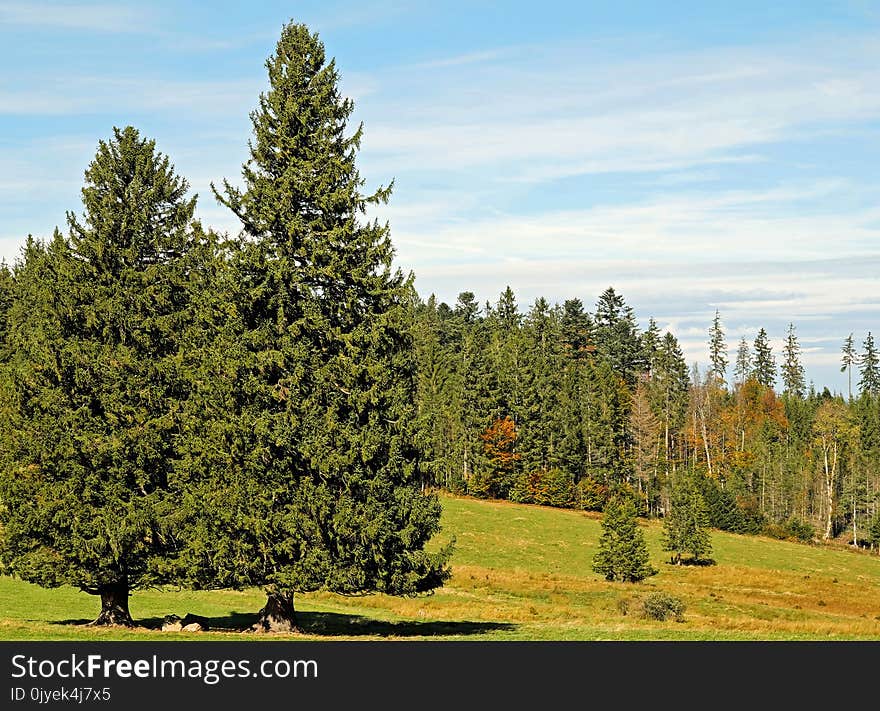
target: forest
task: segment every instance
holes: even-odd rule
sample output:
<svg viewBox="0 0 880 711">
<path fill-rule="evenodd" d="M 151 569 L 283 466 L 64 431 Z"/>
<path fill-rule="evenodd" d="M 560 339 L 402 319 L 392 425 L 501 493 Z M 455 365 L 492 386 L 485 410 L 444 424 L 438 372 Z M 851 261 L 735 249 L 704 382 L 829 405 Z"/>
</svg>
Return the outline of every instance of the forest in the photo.
<svg viewBox="0 0 880 711">
<path fill-rule="evenodd" d="M 577 298 L 558 305 L 539 297 L 523 315 L 509 286 L 494 303 L 478 304 L 472 292 L 462 292 L 453 307 L 430 297 L 416 306 L 414 341 L 418 366 L 418 427 L 426 481 L 454 492 L 552 506 L 602 510 L 612 490 L 622 485 L 637 495 L 641 516 L 658 517 L 669 511 L 671 491 L 680 477 L 696 477 L 708 508 L 713 528 L 804 540 L 846 537 L 848 542 L 873 548 L 880 542 L 880 366 L 872 333 L 867 333 L 859 349 L 852 334 L 842 345 L 841 366 L 853 388 L 845 397 L 807 384 L 795 327 L 790 324 L 778 364 L 763 328 L 751 344 L 742 337 L 731 364 L 720 313 L 707 326 L 707 368 L 689 367 L 674 334 L 661 332 L 652 318 L 644 331 L 623 296 L 610 287 L 600 295 L 592 312 Z"/>
</svg>

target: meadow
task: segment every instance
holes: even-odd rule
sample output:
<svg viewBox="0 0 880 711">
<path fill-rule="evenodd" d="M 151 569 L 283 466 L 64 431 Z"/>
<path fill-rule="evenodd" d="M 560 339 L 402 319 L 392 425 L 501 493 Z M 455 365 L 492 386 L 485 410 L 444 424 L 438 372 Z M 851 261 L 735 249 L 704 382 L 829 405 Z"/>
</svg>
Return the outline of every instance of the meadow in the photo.
<svg viewBox="0 0 880 711">
<path fill-rule="evenodd" d="M 672 566 L 661 549 L 661 525 L 654 521 L 642 524 L 658 574 L 639 584 L 608 583 L 590 569 L 600 531 L 600 516 L 589 513 L 443 495 L 443 529 L 433 543 L 439 545 L 456 536 L 452 578 L 445 587 L 428 597 L 402 598 L 379 595 L 347 597 L 326 593 L 302 594 L 296 598 L 303 635 L 273 637 L 283 639 L 586 640 L 821 640 L 880 639 L 880 555 L 833 546 L 810 545 L 712 531 L 714 566 Z M 84 627 L 99 612 L 97 599 L 71 588 L 49 590 L 0 576 L 0 639 L 98 640 L 103 639 L 267 639 L 264 635 L 241 634 L 266 599 L 260 591 L 187 591 L 168 589 L 135 591 L 129 605 L 139 627 L 132 630 Z M 679 597 L 686 606 L 683 621 L 642 619 L 633 602 L 659 590 Z M 213 631 L 202 633 L 159 632 L 162 617 L 172 613 L 182 616 L 187 613 L 208 617 Z"/>
</svg>

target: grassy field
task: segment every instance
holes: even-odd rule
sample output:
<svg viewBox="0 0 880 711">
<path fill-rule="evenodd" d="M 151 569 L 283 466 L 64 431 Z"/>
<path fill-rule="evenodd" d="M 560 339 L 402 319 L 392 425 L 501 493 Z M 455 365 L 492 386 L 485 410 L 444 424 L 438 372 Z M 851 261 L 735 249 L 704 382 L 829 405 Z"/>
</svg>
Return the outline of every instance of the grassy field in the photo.
<svg viewBox="0 0 880 711">
<path fill-rule="evenodd" d="M 660 547 L 660 525 L 653 522 L 643 526 L 659 574 L 640 584 L 607 583 L 590 570 L 600 529 L 598 516 L 579 512 L 443 496 L 444 528 L 438 543 L 457 537 L 452 580 L 440 591 L 428 597 L 401 599 L 380 595 L 349 598 L 323 593 L 297 596 L 305 639 L 612 640 L 669 640 L 880 639 L 880 557 L 866 553 L 713 532 L 715 567 L 680 567 L 668 565 Z M 248 624 L 265 599 L 259 591 L 234 592 L 138 591 L 131 598 L 132 615 L 146 627 L 132 631 L 81 627 L 98 613 L 97 599 L 72 589 L 46 590 L 0 576 L 0 639 L 256 639 L 234 631 Z M 637 598 L 660 590 L 679 596 L 686 604 L 685 621 L 652 621 L 620 612 L 620 600 Z M 202 634 L 164 633 L 149 628 L 165 615 L 189 613 L 209 617 L 217 631 Z"/>
</svg>

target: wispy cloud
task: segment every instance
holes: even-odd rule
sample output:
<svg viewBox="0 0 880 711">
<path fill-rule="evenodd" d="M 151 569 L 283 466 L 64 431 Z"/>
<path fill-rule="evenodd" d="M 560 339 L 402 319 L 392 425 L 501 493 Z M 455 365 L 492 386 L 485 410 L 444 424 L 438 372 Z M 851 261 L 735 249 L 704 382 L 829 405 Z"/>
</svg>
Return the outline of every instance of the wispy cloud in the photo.
<svg viewBox="0 0 880 711">
<path fill-rule="evenodd" d="M 50 29 L 55 28 L 120 33 L 142 33 L 151 23 L 154 18 L 152 13 L 141 6 L 118 3 L 80 3 L 0 2 L 0 29 L 18 27 Z"/>
<path fill-rule="evenodd" d="M 839 40 L 818 48 L 813 44 L 774 47 L 773 52 L 754 48 L 726 49 L 639 60 L 610 65 L 589 56 L 527 48 L 511 53 L 506 62 L 458 69 L 455 62 L 492 57 L 492 52 L 449 59 L 445 78 L 408 78 L 402 73 L 385 82 L 399 92 L 401 82 L 413 82 L 404 104 L 378 92 L 383 108 L 373 108 L 366 147 L 380 166 L 413 165 L 446 171 L 492 166 L 509 178 L 536 181 L 589 173 L 667 171 L 727 161 L 754 160 L 762 146 L 802 135 L 819 127 L 880 117 L 880 72 L 875 68 L 880 52 L 870 45 Z"/>
</svg>

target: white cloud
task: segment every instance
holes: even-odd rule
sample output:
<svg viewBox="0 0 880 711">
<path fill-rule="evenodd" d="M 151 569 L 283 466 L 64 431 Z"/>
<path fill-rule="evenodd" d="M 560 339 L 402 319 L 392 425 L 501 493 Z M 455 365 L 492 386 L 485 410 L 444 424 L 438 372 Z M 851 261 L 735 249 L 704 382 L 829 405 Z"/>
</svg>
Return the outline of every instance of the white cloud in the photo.
<svg viewBox="0 0 880 711">
<path fill-rule="evenodd" d="M 151 14 L 142 7 L 117 3 L 87 4 L 83 3 L 0 2 L 0 27 L 56 28 L 104 32 L 143 33 L 151 18 Z"/>
<path fill-rule="evenodd" d="M 378 91 L 364 113 L 370 117 L 365 147 L 379 171 L 407 165 L 441 171 L 469 170 L 493 166 L 507 179 L 548 180 L 571 175 L 623 171 L 666 171 L 729 161 L 754 160 L 762 146 L 808 133 L 820 124 L 866 120 L 880 116 L 880 74 L 875 67 L 880 54 L 872 45 L 842 39 L 762 49 L 736 48 L 649 58 L 611 65 L 589 55 L 589 51 L 508 50 L 509 61 L 458 68 L 453 59 L 442 75 L 399 71 L 380 78 L 386 92 Z M 470 57 L 487 58 L 495 54 L 488 50 Z"/>
</svg>

